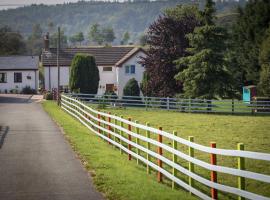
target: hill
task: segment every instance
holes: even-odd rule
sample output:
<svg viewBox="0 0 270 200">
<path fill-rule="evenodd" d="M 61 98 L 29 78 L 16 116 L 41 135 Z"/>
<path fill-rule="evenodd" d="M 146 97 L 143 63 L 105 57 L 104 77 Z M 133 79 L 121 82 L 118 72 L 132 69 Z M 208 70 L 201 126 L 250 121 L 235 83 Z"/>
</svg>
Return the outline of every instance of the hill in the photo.
<svg viewBox="0 0 270 200">
<path fill-rule="evenodd" d="M 87 34 L 91 25 L 95 23 L 98 23 L 104 26 L 112 26 L 116 34 L 117 41 L 118 43 L 125 31 L 129 31 L 131 34 L 131 41 L 136 41 L 139 37 L 155 19 L 159 15 L 160 15 L 165 8 L 172 7 L 178 4 L 195 3 L 199 2 L 201 8 L 204 2 L 196 0 L 169 0 L 149 1 L 145 1 L 125 2 L 122 3 L 118 2 L 88 2 L 82 1 L 75 3 L 70 3 L 54 5 L 35 5 L 27 6 L 15 9 L 5 10 L 0 11 L 0 26 L 9 25 L 12 29 L 20 31 L 24 37 L 26 37 L 31 34 L 33 25 L 36 24 L 40 24 L 44 32 L 50 31 L 52 33 L 59 24 L 65 31 L 68 36 L 80 31 Z M 217 12 L 226 12 L 235 8 L 239 5 L 239 2 L 231 0 L 228 2 L 217 1 Z M 54 24 L 54 30 L 50 30 L 48 24 Z"/>
</svg>

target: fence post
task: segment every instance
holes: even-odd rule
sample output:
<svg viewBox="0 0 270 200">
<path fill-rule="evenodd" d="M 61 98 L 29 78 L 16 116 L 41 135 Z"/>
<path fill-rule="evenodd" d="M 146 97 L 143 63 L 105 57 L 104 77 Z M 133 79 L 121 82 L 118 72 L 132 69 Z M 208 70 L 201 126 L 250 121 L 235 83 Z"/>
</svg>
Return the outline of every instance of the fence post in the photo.
<svg viewBox="0 0 270 200">
<path fill-rule="evenodd" d="M 167 110 L 171 109 L 170 108 L 170 101 L 169 103 L 170 100 L 168 96 L 167 98 Z"/>
<path fill-rule="evenodd" d="M 177 143 L 174 139 L 172 142 L 173 149 L 177 150 Z M 174 153 L 172 156 L 172 159 L 175 164 L 176 162 L 177 164 L 177 157 Z M 177 173 L 176 169 L 173 167 L 172 169 L 172 173 L 175 178 L 177 174 Z M 176 185 L 174 181 L 172 181 L 172 189 L 175 189 L 176 187 Z M 177 136 L 177 132 L 175 131 L 173 131 L 173 135 L 176 136 Z"/>
<path fill-rule="evenodd" d="M 100 120 L 101 117 L 99 113 L 98 115 L 98 119 Z M 100 128 L 99 128 L 98 129 L 98 133 L 102 133 L 101 132 Z M 100 121 L 99 120 L 98 122 L 98 126 L 100 127 L 101 124 L 100 125 Z M 98 112 L 100 112 L 99 109 Z"/>
<path fill-rule="evenodd" d="M 212 165 L 216 165 L 217 163 L 217 161 L 216 154 L 211 154 L 210 156 L 210 160 Z M 216 199 L 215 200 L 218 198 L 217 189 L 213 188 L 211 188 L 211 193 L 212 199 Z M 211 181 L 216 183 L 217 181 L 217 172 L 215 171 L 211 171 Z M 216 144 L 215 142 L 211 142 L 210 145 L 212 148 L 216 148 Z"/>
<path fill-rule="evenodd" d="M 120 120 L 120 125 L 123 129 L 124 125 L 122 121 L 121 122 Z M 123 132 L 121 129 L 120 134 L 120 136 L 123 136 Z M 123 146 L 123 143 L 121 139 L 120 140 L 120 145 Z M 120 153 L 123 154 L 123 151 L 120 147 Z M 120 117 L 123 118 L 122 114 Z"/>
<path fill-rule="evenodd" d="M 238 180 L 238 189 L 243 190 L 245 190 L 245 179 L 244 177 L 240 177 L 239 175 Z M 242 157 L 238 157 L 238 169 L 241 170 L 245 170 L 245 159 Z M 244 148 L 244 144 L 242 143 L 238 143 L 237 148 L 238 150 L 242 150 L 243 152 Z M 245 198 L 240 196 L 238 196 L 238 200 L 245 200 Z"/>
<path fill-rule="evenodd" d="M 158 182 L 162 182 L 162 174 L 159 170 L 158 173 L 158 177 L 157 175 Z M 162 149 L 159 145 L 158 150 L 158 154 L 161 155 L 163 154 Z M 162 135 L 158 134 L 158 142 L 162 143 Z M 161 169 L 162 167 L 162 162 L 159 158 L 158 160 L 158 165 Z M 160 128 L 158 129 L 162 131 L 162 127 L 158 127 Z"/>
<path fill-rule="evenodd" d="M 111 117 L 109 116 L 108 118 L 108 122 L 111 123 Z M 112 126 L 108 125 L 108 130 L 111 131 L 111 127 Z M 108 133 L 108 138 L 111 139 L 111 135 L 112 134 Z M 112 113 L 110 112 L 108 112 L 109 115 Z M 111 144 L 109 140 L 108 143 L 109 144 Z"/>
<path fill-rule="evenodd" d="M 132 151 L 131 150 L 131 144 L 128 144 L 128 150 Z M 132 125 L 128 124 L 128 130 L 131 131 L 131 126 Z M 128 140 L 131 141 L 131 136 L 132 135 L 128 134 Z M 128 160 L 131 160 L 131 155 L 129 152 L 128 156 Z M 128 120 L 131 121 L 131 119 L 129 116 Z"/>
<path fill-rule="evenodd" d="M 136 127 L 136 134 L 138 134 L 139 136 L 140 132 L 139 129 L 140 128 Z M 136 144 L 139 145 L 140 145 L 140 142 L 138 138 L 136 136 Z M 140 155 L 140 149 L 136 148 L 136 151 L 137 155 Z M 140 122 L 137 120 L 135 120 L 135 123 L 137 124 Z M 137 164 L 139 164 L 139 160 L 137 157 Z"/>
<path fill-rule="evenodd" d="M 117 124 L 117 119 L 114 119 L 114 124 L 117 125 L 118 123 Z M 114 133 L 117 133 L 117 128 L 114 128 Z M 116 136 L 113 136 L 115 143 L 116 141 Z M 116 113 L 115 116 L 117 117 Z M 116 148 L 115 144 L 114 147 Z"/>
<path fill-rule="evenodd" d="M 194 149 L 191 147 L 189 147 L 189 155 L 190 157 L 194 157 Z M 189 163 L 189 170 L 190 172 L 194 172 L 194 164 L 190 162 Z M 193 178 L 189 177 L 189 185 L 192 187 L 194 187 L 194 182 Z M 190 142 L 194 142 L 194 138 L 193 136 L 189 136 L 189 140 Z"/>
<path fill-rule="evenodd" d="M 234 99 L 232 99 L 232 114 L 234 114 Z"/>
<path fill-rule="evenodd" d="M 147 130 L 146 133 L 146 137 L 149 138 L 150 138 L 150 131 Z M 147 163 L 147 174 L 150 174 L 150 167 Z M 147 142 L 147 149 L 150 150 L 150 144 L 151 143 Z M 147 154 L 147 161 L 150 161 L 150 157 L 148 153 Z M 146 126 L 148 126 L 149 128 L 150 124 L 149 121 L 148 123 L 147 121 Z"/>
</svg>

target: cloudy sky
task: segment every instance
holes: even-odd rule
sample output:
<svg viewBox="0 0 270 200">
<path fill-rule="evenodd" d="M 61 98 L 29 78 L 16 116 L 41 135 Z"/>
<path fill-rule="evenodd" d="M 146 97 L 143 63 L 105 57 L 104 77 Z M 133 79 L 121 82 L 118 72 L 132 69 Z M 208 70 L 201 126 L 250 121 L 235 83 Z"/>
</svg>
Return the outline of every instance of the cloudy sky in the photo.
<svg viewBox="0 0 270 200">
<path fill-rule="evenodd" d="M 40 3 L 47 4 L 58 4 L 66 2 L 76 2 L 79 0 L 0 0 L 0 9 L 14 8 L 25 5 L 38 4 L 42 4 Z"/>
</svg>

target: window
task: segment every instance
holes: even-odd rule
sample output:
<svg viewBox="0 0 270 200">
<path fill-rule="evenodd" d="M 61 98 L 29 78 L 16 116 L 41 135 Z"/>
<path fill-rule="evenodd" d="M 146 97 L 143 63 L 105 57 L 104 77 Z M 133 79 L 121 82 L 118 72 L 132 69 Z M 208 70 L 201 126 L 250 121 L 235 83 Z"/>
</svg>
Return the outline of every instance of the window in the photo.
<svg viewBox="0 0 270 200">
<path fill-rule="evenodd" d="M 125 66 L 125 73 L 128 74 L 135 74 L 135 65 L 129 65 Z"/>
<path fill-rule="evenodd" d="M 112 67 L 103 67 L 103 71 L 112 71 Z"/>
<path fill-rule="evenodd" d="M 22 81 L 22 73 L 21 72 L 17 72 L 17 74 L 15 71 L 14 76 L 14 83 L 21 83 Z"/>
<path fill-rule="evenodd" d="M 106 84 L 106 92 L 113 92 L 114 90 L 114 84 Z"/>
<path fill-rule="evenodd" d="M 0 73 L 0 83 L 6 83 L 7 81 L 7 74 L 5 73 Z"/>
</svg>

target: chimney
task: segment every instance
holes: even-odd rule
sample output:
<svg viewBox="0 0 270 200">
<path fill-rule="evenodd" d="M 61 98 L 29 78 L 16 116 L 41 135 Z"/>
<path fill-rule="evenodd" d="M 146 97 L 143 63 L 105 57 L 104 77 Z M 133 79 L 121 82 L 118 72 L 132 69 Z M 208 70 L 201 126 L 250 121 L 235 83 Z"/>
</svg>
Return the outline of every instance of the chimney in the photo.
<svg viewBox="0 0 270 200">
<path fill-rule="evenodd" d="M 47 32 L 47 33 L 44 37 L 44 48 L 47 52 L 49 49 L 49 32 Z"/>
</svg>

